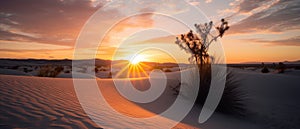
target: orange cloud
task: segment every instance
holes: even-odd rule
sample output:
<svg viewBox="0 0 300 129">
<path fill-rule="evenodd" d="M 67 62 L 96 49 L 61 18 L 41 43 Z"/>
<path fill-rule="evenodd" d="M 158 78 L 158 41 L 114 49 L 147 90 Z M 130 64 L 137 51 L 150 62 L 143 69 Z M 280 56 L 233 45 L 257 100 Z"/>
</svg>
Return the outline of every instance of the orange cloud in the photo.
<svg viewBox="0 0 300 129">
<path fill-rule="evenodd" d="M 123 36 L 125 35 L 123 34 L 133 33 L 138 28 L 150 28 L 152 27 L 154 22 L 152 18 L 153 14 L 151 13 L 147 13 L 143 14 L 130 17 L 121 21 L 112 28 L 107 34 L 104 38 L 102 42 L 107 45 L 111 44 L 112 43 L 116 43 L 121 42 L 123 38 L 127 38 Z"/>
</svg>

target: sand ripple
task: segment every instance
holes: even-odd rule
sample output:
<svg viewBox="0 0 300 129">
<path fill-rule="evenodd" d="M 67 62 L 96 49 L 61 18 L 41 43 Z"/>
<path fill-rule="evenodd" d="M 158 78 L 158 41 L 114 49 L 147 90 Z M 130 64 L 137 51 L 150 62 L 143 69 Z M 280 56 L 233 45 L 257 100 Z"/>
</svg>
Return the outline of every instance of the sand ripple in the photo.
<svg viewBox="0 0 300 129">
<path fill-rule="evenodd" d="M 1 75 L 0 80 L 0 113 L 1 111 L 0 120 L 0 129 L 7 128 L 62 128 L 66 129 L 77 128 L 99 128 L 84 112 L 79 103 L 75 95 L 74 89 L 72 85 L 72 79 L 57 79 L 47 78 L 27 77 L 5 76 Z"/>
</svg>

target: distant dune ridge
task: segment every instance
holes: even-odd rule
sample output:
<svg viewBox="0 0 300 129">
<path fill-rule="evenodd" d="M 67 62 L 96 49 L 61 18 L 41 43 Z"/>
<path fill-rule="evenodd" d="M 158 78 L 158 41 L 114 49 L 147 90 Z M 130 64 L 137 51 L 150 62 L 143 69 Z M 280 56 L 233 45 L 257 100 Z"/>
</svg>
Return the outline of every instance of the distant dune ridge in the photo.
<svg viewBox="0 0 300 129">
<path fill-rule="evenodd" d="M 69 78 L 75 77 L 82 78 L 93 78 L 91 75 L 95 74 L 96 77 L 101 78 L 110 78 L 116 74 L 127 65 L 129 64 L 129 61 L 123 60 L 114 60 L 116 61 L 98 59 L 74 60 L 67 60 L 69 59 L 61 60 L 56 60 L 34 59 L 0 59 L 1 62 L 0 67 L 0 74 L 7 75 L 24 75 L 33 76 L 46 77 Z M 189 65 L 187 64 L 166 63 L 146 62 L 140 62 L 148 66 L 144 68 L 147 74 L 154 69 L 160 69 L 164 71 L 168 71 L 170 72 L 175 71 L 179 71 L 179 66 L 186 67 Z M 77 75 L 72 77 L 72 73 Z M 141 75 L 146 76 L 143 74 L 138 74 Z M 96 63 L 91 63 L 94 61 Z M 132 75 L 129 76 L 133 77 Z"/>
<path fill-rule="evenodd" d="M 120 64 L 128 64 L 129 62 L 125 60 L 116 60 L 116 61 L 97 59 L 75 60 L 73 61 L 68 59 L 60 60 L 31 59 L 0 59 L 1 62 L 0 67 L 0 74 L 5 75 L 13 75 L 36 76 L 45 77 L 68 78 L 76 77 L 81 78 L 93 78 L 91 75 L 94 73 L 96 77 L 101 78 L 110 78 L 118 73 L 125 65 L 117 65 Z M 167 63 L 145 62 L 141 62 L 144 64 L 151 67 L 145 68 L 146 73 L 148 74 L 154 69 L 159 69 L 165 72 L 175 72 L 180 70 L 179 66 L 184 69 L 189 67 L 189 64 L 181 63 L 178 64 L 174 63 Z M 262 67 L 262 62 L 249 62 L 242 64 L 227 64 L 228 67 L 232 67 L 255 70 Z M 285 63 L 286 68 L 293 69 L 300 69 L 300 61 L 286 61 L 282 63 Z M 273 68 L 275 64 L 266 61 L 265 66 L 268 68 Z M 95 64 L 91 64 L 91 60 L 95 60 Z M 72 76 L 72 72 L 75 72 L 76 76 Z M 276 61 L 275 67 L 279 65 Z M 143 78 L 145 75 L 140 73 L 139 75 L 142 75 Z"/>
</svg>

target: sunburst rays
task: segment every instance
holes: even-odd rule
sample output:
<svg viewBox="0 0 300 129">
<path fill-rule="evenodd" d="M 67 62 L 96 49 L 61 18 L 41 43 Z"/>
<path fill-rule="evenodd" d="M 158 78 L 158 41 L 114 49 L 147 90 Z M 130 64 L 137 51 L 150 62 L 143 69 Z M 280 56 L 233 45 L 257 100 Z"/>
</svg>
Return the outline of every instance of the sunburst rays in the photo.
<svg viewBox="0 0 300 129">
<path fill-rule="evenodd" d="M 115 78 L 136 78 L 147 77 L 149 76 L 147 71 L 149 71 L 152 67 L 152 66 L 145 64 L 147 63 L 141 62 L 140 62 L 136 64 L 132 64 L 131 62 L 127 61 L 126 62 L 122 62 L 114 64 L 112 67 L 118 67 L 123 69 L 120 69 L 114 77 Z"/>
</svg>

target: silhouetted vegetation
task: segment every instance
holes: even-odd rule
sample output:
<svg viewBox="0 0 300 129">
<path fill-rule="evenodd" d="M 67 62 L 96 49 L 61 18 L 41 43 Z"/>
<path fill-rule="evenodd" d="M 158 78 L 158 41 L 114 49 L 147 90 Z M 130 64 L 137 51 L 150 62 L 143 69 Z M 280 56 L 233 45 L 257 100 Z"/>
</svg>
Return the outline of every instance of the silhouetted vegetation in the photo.
<svg viewBox="0 0 300 129">
<path fill-rule="evenodd" d="M 179 80 L 178 83 L 178 84 L 173 87 L 170 87 L 171 89 L 174 93 L 172 94 L 176 95 L 179 95 L 180 88 L 182 84 Z"/>
<path fill-rule="evenodd" d="M 268 68 L 266 66 L 262 68 L 261 72 L 264 73 L 269 73 L 270 72 Z"/>
<path fill-rule="evenodd" d="M 279 62 L 277 69 L 278 73 L 284 73 L 285 69 L 286 69 L 286 65 L 281 62 Z"/>
<path fill-rule="evenodd" d="M 95 73 L 99 73 L 97 72 L 99 71 L 97 67 L 95 68 L 94 69 Z"/>
<path fill-rule="evenodd" d="M 219 38 L 222 38 L 225 32 L 229 29 L 228 22 L 223 19 L 222 18 L 220 26 L 216 27 L 219 33 L 215 36 L 210 33 L 213 27 L 213 23 L 212 21 L 208 23 L 202 24 L 195 24 L 196 32 L 195 34 L 191 29 L 187 34 L 182 34 L 178 37 L 176 37 L 175 43 L 181 48 L 192 56 L 188 59 L 190 63 L 195 64 L 198 66 L 200 77 L 199 91 L 196 103 L 203 105 L 205 101 L 209 91 L 211 82 L 212 75 L 211 68 L 211 61 L 213 57 L 209 55 L 208 50 L 210 45 Z M 239 85 L 230 79 L 226 83 L 224 93 L 219 106 L 218 107 L 218 111 L 227 112 L 231 111 L 236 112 L 241 112 L 244 108 L 243 104 L 241 103 L 243 100 L 238 89 Z M 231 73 L 227 78 L 232 78 Z"/>
<path fill-rule="evenodd" d="M 269 73 L 270 72 L 266 65 L 263 63 L 262 64 L 262 68 L 261 72 L 264 73 Z"/>
<path fill-rule="evenodd" d="M 39 72 L 38 70 L 38 75 L 36 76 L 43 77 L 56 77 L 59 73 L 63 71 L 65 69 L 61 66 L 51 65 L 44 65 L 46 66 L 41 66 Z"/>
<path fill-rule="evenodd" d="M 173 72 L 169 69 L 165 69 L 164 72 Z"/>
<path fill-rule="evenodd" d="M 240 88 L 240 82 L 234 74 L 235 73 L 229 72 L 226 77 L 226 80 L 224 92 L 220 102 L 216 110 L 221 112 L 224 113 L 239 115 L 244 115 L 246 110 L 246 106 L 245 102 L 247 99 L 247 93 L 241 89 Z"/>
</svg>

